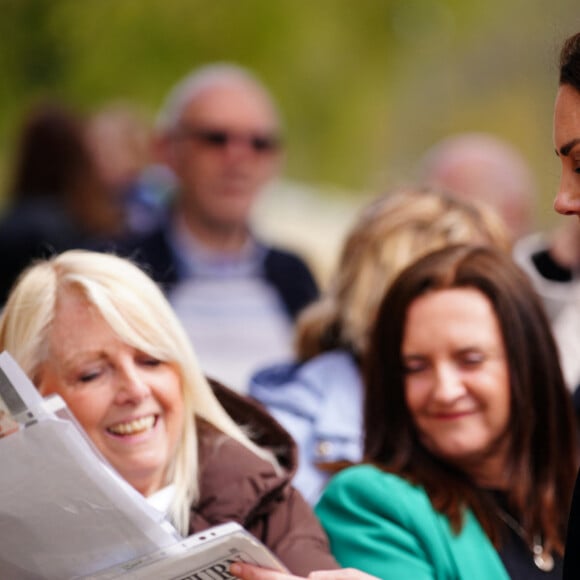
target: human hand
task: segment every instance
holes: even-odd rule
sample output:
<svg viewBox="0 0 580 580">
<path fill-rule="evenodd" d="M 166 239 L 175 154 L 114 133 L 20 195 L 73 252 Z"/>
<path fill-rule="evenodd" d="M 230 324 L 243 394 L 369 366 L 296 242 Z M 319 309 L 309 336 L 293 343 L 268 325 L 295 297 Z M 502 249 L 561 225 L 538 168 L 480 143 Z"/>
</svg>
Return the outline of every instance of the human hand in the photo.
<svg viewBox="0 0 580 580">
<path fill-rule="evenodd" d="M 253 565 L 241 562 L 236 562 L 231 565 L 230 572 L 235 576 L 241 580 L 304 580 L 304 578 L 286 573 L 263 568 Z M 377 578 L 354 568 L 343 568 L 345 569 L 314 571 L 308 575 L 308 580 L 378 580 Z"/>
</svg>

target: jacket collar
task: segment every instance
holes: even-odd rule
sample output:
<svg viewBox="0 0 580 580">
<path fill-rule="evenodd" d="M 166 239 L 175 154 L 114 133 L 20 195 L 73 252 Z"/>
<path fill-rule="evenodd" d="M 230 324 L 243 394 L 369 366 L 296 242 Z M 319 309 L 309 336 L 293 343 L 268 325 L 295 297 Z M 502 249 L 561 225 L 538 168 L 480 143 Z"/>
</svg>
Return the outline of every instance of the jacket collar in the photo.
<svg viewBox="0 0 580 580">
<path fill-rule="evenodd" d="M 200 475 L 200 498 L 192 513 L 190 529 L 195 532 L 226 521 L 235 521 L 246 527 L 253 521 L 271 510 L 271 504 L 279 495 L 282 489 L 290 485 L 297 466 L 297 448 L 290 435 L 256 402 L 233 391 L 210 379 L 212 389 L 227 412 L 249 435 L 256 444 L 273 452 L 281 467 L 277 469 L 268 461 L 258 456 L 202 418 L 197 417 L 198 444 Z"/>
</svg>

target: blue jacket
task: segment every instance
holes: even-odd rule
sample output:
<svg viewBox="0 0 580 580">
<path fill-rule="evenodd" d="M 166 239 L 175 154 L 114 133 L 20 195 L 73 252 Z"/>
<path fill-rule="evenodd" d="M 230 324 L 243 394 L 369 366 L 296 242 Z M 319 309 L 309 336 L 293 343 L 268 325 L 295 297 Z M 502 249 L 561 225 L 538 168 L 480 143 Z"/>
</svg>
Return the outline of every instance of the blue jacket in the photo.
<svg viewBox="0 0 580 580">
<path fill-rule="evenodd" d="M 258 372 L 251 380 L 249 394 L 263 403 L 271 413 L 290 433 L 297 443 L 299 452 L 299 467 L 293 483 L 302 493 L 309 503 L 314 504 L 318 499 L 330 475 L 317 467 L 317 463 L 341 461 L 359 462 L 362 454 L 362 411 L 363 389 L 358 365 L 351 354 L 345 351 L 332 351 L 320 355 L 304 363 L 289 363 L 277 365 Z"/>
<path fill-rule="evenodd" d="M 424 490 L 395 475 L 384 472 L 370 465 L 361 465 L 347 469 L 336 475 L 328 485 L 315 511 L 327 533 L 333 554 L 343 567 L 354 567 L 383 579 L 442 580 L 508 580 L 509 576 L 497 552 L 472 513 L 467 510 L 460 534 L 454 534 L 447 518 L 433 508 Z"/>
</svg>

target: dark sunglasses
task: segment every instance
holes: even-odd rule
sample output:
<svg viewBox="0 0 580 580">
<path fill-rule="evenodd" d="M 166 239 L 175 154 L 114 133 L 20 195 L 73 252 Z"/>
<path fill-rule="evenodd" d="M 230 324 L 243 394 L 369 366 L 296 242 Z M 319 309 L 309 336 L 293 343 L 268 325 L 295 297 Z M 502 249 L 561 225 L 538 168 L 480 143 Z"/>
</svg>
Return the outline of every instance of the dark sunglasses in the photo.
<svg viewBox="0 0 580 580">
<path fill-rule="evenodd" d="M 177 135 L 187 138 L 194 139 L 206 146 L 218 149 L 225 149 L 228 145 L 236 143 L 249 146 L 257 153 L 269 153 L 277 151 L 281 145 L 279 137 L 272 135 L 257 135 L 236 133 L 223 130 L 213 129 L 198 129 L 190 127 L 181 127 Z"/>
</svg>

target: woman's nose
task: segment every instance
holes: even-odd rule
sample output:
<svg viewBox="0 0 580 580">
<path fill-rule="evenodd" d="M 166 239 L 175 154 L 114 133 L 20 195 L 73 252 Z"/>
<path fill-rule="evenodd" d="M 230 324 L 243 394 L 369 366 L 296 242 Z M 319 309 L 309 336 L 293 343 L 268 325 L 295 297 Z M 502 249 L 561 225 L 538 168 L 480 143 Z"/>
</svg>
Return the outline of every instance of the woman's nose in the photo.
<svg viewBox="0 0 580 580">
<path fill-rule="evenodd" d="M 435 370 L 435 381 L 433 397 L 436 401 L 443 402 L 452 402 L 463 395 L 465 392 L 465 388 L 460 373 L 450 365 L 440 365 Z"/>
<path fill-rule="evenodd" d="M 574 174 L 575 180 L 567 175 L 566 170 L 564 170 L 560 182 L 559 190 L 554 201 L 554 210 L 563 215 L 576 215 L 580 216 L 580 183 L 576 186 L 578 176 Z"/>
<path fill-rule="evenodd" d="M 139 402 L 146 398 L 150 393 L 150 389 L 147 383 L 141 376 L 137 369 L 133 368 L 124 368 L 119 371 L 116 398 L 117 404 L 135 403 Z"/>
</svg>

